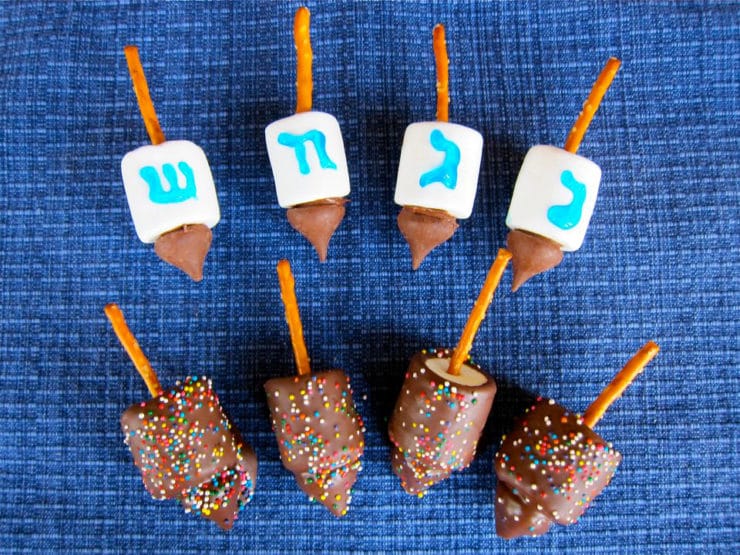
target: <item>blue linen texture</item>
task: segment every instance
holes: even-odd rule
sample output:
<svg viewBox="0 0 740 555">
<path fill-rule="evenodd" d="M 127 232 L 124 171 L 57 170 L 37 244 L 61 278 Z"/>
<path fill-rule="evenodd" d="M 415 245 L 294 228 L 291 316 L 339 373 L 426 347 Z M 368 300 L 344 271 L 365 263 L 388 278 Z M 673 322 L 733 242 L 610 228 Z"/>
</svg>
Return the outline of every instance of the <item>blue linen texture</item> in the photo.
<svg viewBox="0 0 740 555">
<path fill-rule="evenodd" d="M 291 22 L 298 3 L 269 1 L 147 2 L 5 1 L 0 7 L 0 221 L 3 226 L 0 253 L 0 551 L 69 553 L 300 552 L 494 552 L 737 553 L 740 549 L 738 465 L 740 445 L 738 223 L 739 7 L 733 2 L 529 2 L 437 1 L 311 2 L 315 109 L 334 114 L 342 125 L 352 186 L 346 218 L 332 240 L 326 265 L 289 225 L 276 201 L 263 127 L 295 110 L 295 61 Z M 473 346 L 474 359 L 496 377 L 500 388 L 476 459 L 470 468 L 436 487 L 422 500 L 404 494 L 390 467 L 386 425 L 410 355 L 425 346 L 454 346 L 496 251 L 506 240 L 504 219 L 519 166 L 529 146 L 562 144 L 596 76 L 609 55 L 624 61 L 579 151 L 603 167 L 600 195 L 584 246 L 555 269 L 509 294 L 511 272 L 507 272 Z M 146 492 L 119 430 L 119 414 L 148 394 L 102 315 L 106 302 L 118 302 L 165 386 L 193 372 L 211 377 L 227 411 L 259 455 L 256 495 L 229 535 L 171 502 L 154 502 Z M 663 350 L 596 428 L 625 455 L 613 481 L 579 523 L 536 539 L 500 540 L 494 531 L 492 459 L 501 436 L 536 392 L 581 412 L 629 357 L 650 338 Z M 278 258 L 291 259 L 313 368 L 343 368 L 351 378 L 367 426 L 365 458 L 349 514 L 340 521 L 307 500 L 280 462 L 261 386 L 266 379 L 295 372 L 274 269 Z M 148 141 L 134 98 L 121 47 L 137 43 L 166 137 L 195 141 L 209 156 L 223 213 L 200 285 L 158 259 L 135 235 L 120 177 L 121 156 Z M 435 84 L 431 31 L 437 21 L 446 24 L 450 59 L 451 121 L 478 129 L 485 139 L 478 194 L 471 218 L 412 273 L 408 248 L 397 228 L 393 194 L 403 132 L 408 124 L 435 118 Z"/>
</svg>

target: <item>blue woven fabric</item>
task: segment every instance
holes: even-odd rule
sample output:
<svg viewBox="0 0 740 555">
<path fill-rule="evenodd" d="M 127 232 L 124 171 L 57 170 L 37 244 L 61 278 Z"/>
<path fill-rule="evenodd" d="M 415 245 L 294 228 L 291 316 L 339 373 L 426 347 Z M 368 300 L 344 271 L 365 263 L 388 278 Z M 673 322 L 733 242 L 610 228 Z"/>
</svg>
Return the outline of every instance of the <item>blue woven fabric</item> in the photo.
<svg viewBox="0 0 740 555">
<path fill-rule="evenodd" d="M 0 277 L 0 550 L 15 552 L 348 552 L 410 552 L 727 553 L 740 551 L 740 408 L 739 342 L 740 286 L 738 121 L 740 90 L 740 8 L 737 3 L 665 2 L 311 2 L 315 108 L 334 114 L 342 125 L 353 190 L 346 218 L 331 243 L 328 262 L 320 265 L 308 243 L 291 229 L 276 201 L 263 127 L 294 111 L 293 2 L 49 2 L 25 0 L 0 5 Z M 405 495 L 390 468 L 386 426 L 409 356 L 421 347 L 454 344 L 496 251 L 506 240 L 504 220 L 515 177 L 527 149 L 537 143 L 561 145 L 604 61 L 613 54 L 624 62 L 580 149 L 603 168 L 601 191 L 584 247 L 512 295 L 508 272 L 473 347 L 474 358 L 497 377 L 500 389 L 475 463 L 420 499 Z M 257 492 L 230 534 L 183 512 L 176 502 L 154 502 L 145 491 L 118 428 L 119 413 L 148 394 L 106 322 L 101 308 L 117 301 L 165 385 L 191 372 L 211 376 L 224 405 L 260 458 Z M 500 437 L 533 392 L 553 397 L 575 410 L 583 410 L 627 359 L 649 338 L 663 350 L 597 427 L 625 456 L 613 481 L 579 523 L 537 539 L 501 540 L 494 533 L 492 460 Z M 367 426 L 365 462 L 349 515 L 339 521 L 305 498 L 280 462 L 261 385 L 266 379 L 295 371 L 274 268 L 282 257 L 291 259 L 313 368 L 341 367 L 349 373 Z M 193 140 L 208 153 L 223 212 L 200 285 L 161 261 L 136 238 L 121 184 L 120 160 L 126 152 L 147 143 L 121 47 L 137 43 L 166 137 Z M 407 246 L 396 227 L 393 194 L 403 131 L 410 122 L 434 119 L 435 97 L 431 28 L 444 21 L 450 57 L 451 120 L 480 130 L 485 140 L 478 195 L 472 217 L 413 273 Z"/>
</svg>

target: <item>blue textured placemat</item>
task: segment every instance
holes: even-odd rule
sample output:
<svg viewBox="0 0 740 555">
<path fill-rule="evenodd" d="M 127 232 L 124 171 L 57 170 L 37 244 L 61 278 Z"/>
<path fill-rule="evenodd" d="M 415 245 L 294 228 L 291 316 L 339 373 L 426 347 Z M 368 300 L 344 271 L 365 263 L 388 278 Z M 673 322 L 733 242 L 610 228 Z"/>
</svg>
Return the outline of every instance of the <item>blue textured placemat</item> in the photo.
<svg viewBox="0 0 740 555">
<path fill-rule="evenodd" d="M 294 106 L 293 2 L 44 2 L 29 0 L 0 5 L 0 404 L 0 551 L 85 552 L 326 551 L 471 552 L 739 552 L 740 542 L 738 321 L 740 316 L 738 151 L 740 15 L 738 3 L 311 2 L 316 108 L 334 114 L 342 124 L 353 189 L 347 217 L 332 241 L 328 263 L 320 265 L 308 244 L 291 230 L 276 202 L 263 136 L 265 124 L 291 113 Z M 527 148 L 538 143 L 561 144 L 602 64 L 612 54 L 624 63 L 580 150 L 604 169 L 600 198 L 583 248 L 512 296 L 508 273 L 475 342 L 474 356 L 499 379 L 500 390 L 477 459 L 467 471 L 438 486 L 422 501 L 404 494 L 390 468 L 385 426 L 409 356 L 423 346 L 454 343 L 496 250 L 505 240 L 504 218 L 516 174 Z M 121 410 L 147 394 L 103 317 L 102 306 L 118 301 L 165 384 L 194 371 L 212 376 L 223 403 L 260 457 L 258 492 L 230 534 L 146 494 L 117 427 Z M 541 392 L 581 411 L 637 348 L 651 338 L 663 351 L 598 427 L 625 455 L 615 479 L 580 522 L 536 540 L 505 542 L 494 535 L 492 459 L 498 440 L 522 406 L 525 392 Z M 267 378 L 294 372 L 274 268 L 279 257 L 291 259 L 314 368 L 340 366 L 350 374 L 367 427 L 365 464 L 350 513 L 340 521 L 307 500 L 280 464 L 261 385 Z M 166 136 L 194 140 L 209 154 L 223 213 L 201 285 L 161 262 L 135 236 L 122 188 L 119 165 L 123 154 L 147 142 L 121 50 L 124 43 L 138 44 Z M 479 129 L 486 143 L 474 215 L 413 274 L 406 245 L 396 227 L 393 188 L 405 125 L 435 117 L 431 27 L 445 22 L 451 61 L 451 120 Z"/>
</svg>

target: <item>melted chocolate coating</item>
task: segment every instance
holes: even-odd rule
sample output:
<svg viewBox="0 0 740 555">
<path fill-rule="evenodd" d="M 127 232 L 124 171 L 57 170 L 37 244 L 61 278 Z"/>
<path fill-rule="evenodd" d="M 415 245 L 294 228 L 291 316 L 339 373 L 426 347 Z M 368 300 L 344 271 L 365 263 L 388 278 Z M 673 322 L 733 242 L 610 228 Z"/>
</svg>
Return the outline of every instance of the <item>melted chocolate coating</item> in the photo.
<svg viewBox="0 0 740 555">
<path fill-rule="evenodd" d="M 187 512 L 193 511 L 213 521 L 226 531 L 232 527 L 239 511 L 251 498 L 256 480 L 257 460 L 253 451 L 242 439 L 225 414 L 208 378 L 188 377 L 178 387 L 142 403 L 132 405 L 121 416 L 121 426 L 137 467 L 140 469 L 145 487 L 155 499 L 179 499 Z"/>
<path fill-rule="evenodd" d="M 203 265 L 212 241 L 212 230 L 202 223 L 184 226 L 161 235 L 155 242 L 154 249 L 156 254 L 164 261 L 180 269 L 191 277 L 196 282 L 203 280 Z"/>
<path fill-rule="evenodd" d="M 273 426 L 284 466 L 293 473 L 298 484 L 309 497 L 319 501 L 336 516 L 343 516 L 347 512 L 351 499 L 351 489 L 361 468 L 361 459 L 364 449 L 364 425 L 354 406 L 349 379 L 342 370 L 330 370 L 303 376 L 296 376 L 271 379 L 265 385 Z"/>
<path fill-rule="evenodd" d="M 536 508 L 536 501 L 518 497 L 510 488 L 500 482 L 497 484 L 495 512 L 497 534 L 506 539 L 510 539 L 526 535 L 531 536 L 538 536 L 544 534 L 550 529 L 552 522 Z"/>
<path fill-rule="evenodd" d="M 491 408 L 497 388 L 494 379 L 468 360 L 465 365 L 481 377 L 482 385 L 467 385 L 450 375 L 442 377 L 429 368 L 429 360 L 437 358 L 450 359 L 451 352 L 448 348 L 417 352 L 412 358 L 388 428 L 390 438 L 394 446 L 391 457 L 393 470 L 401 480 L 402 487 L 410 494 L 422 496 L 429 487 L 447 478 L 454 471 L 464 470 L 472 461 L 476 451 L 477 444 Z"/>
<path fill-rule="evenodd" d="M 498 535 L 507 538 L 525 535 L 537 535 L 546 532 L 552 522 L 564 525 L 574 524 L 592 501 L 608 484 L 621 460 L 621 456 L 611 445 L 583 423 L 581 417 L 550 400 L 540 398 L 522 417 L 513 432 L 503 438 L 501 447 L 495 458 L 495 470 L 499 481 L 496 504 L 496 526 Z"/>
</svg>

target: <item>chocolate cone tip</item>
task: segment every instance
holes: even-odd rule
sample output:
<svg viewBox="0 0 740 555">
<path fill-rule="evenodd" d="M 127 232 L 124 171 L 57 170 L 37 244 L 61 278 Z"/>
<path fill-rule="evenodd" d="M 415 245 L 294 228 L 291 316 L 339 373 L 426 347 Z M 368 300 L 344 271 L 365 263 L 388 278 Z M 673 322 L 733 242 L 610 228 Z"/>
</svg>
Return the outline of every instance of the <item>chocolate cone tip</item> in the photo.
<svg viewBox="0 0 740 555">
<path fill-rule="evenodd" d="M 412 269 L 417 270 L 425 258 L 432 250 L 452 237 L 458 227 L 456 219 L 452 216 L 443 211 L 414 207 L 404 206 L 398 216 L 397 220 L 399 229 L 409 245 L 412 257 Z"/>
<path fill-rule="evenodd" d="M 512 292 L 516 292 L 519 288 L 531 278 L 536 274 L 532 272 L 527 272 L 522 270 L 515 267 L 514 269 L 511 290 Z"/>
<path fill-rule="evenodd" d="M 345 199 L 326 199 L 312 204 L 306 204 L 287 209 L 286 216 L 291 226 L 309 241 L 317 252 L 320 262 L 326 262 L 329 242 L 345 215 Z"/>
<path fill-rule="evenodd" d="M 516 291 L 525 283 L 535 275 L 542 273 L 559 265 L 563 258 L 563 252 L 559 244 L 545 237 L 522 230 L 512 230 L 507 237 L 507 248 L 512 254 L 513 273 L 512 292 Z"/>
<path fill-rule="evenodd" d="M 210 228 L 202 223 L 201 224 L 187 225 L 161 235 L 155 242 L 154 249 L 156 254 L 164 261 L 180 269 L 195 281 L 199 283 L 203 278 L 203 266 L 212 241 L 212 233 Z"/>
</svg>

